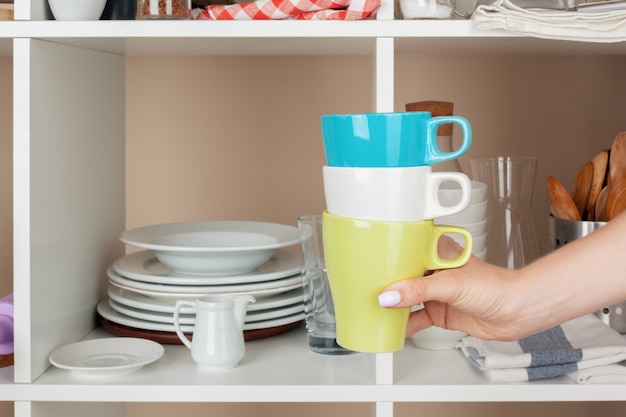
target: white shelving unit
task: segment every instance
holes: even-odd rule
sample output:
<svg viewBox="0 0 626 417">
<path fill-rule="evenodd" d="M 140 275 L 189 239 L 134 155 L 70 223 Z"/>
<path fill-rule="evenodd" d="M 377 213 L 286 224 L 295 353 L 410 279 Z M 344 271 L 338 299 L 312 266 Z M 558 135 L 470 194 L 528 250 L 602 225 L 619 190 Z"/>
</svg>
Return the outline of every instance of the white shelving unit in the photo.
<svg viewBox="0 0 626 417">
<path fill-rule="evenodd" d="M 0 369 L 0 401 L 14 401 L 16 417 L 125 415 L 123 402 L 371 402 L 376 417 L 392 417 L 394 403 L 446 401 L 481 402 L 526 401 L 626 401 L 624 386 L 580 386 L 564 378 L 535 383 L 490 384 L 456 352 L 425 352 L 413 357 L 414 349 L 405 349 L 395 354 L 362 354 L 340 357 L 313 355 L 305 348 L 303 332 L 291 332 L 249 344 L 244 362 L 231 372 L 215 375 L 200 372 L 187 358 L 188 353 L 183 346 L 167 346 L 165 357 L 138 373 L 115 382 L 86 381 L 49 366 L 47 357 L 57 346 L 87 338 L 109 336 L 95 325 L 93 313 L 99 298 L 106 266 L 124 252 L 116 236 L 124 227 L 125 57 L 133 55 L 370 55 L 374 62 L 375 111 L 393 111 L 394 57 L 397 52 L 436 53 L 625 55 L 626 44 L 592 44 L 523 38 L 506 32 L 477 32 L 469 21 L 393 21 L 392 2 L 386 1 L 377 20 L 352 22 L 238 21 L 229 22 L 139 21 L 59 22 L 47 20 L 45 0 L 16 0 L 15 21 L 0 23 L 0 55 L 13 56 L 14 114 L 14 289 L 16 305 L 15 367 Z M 76 104 L 97 96 L 87 107 Z M 454 366 L 454 373 L 441 372 Z"/>
</svg>

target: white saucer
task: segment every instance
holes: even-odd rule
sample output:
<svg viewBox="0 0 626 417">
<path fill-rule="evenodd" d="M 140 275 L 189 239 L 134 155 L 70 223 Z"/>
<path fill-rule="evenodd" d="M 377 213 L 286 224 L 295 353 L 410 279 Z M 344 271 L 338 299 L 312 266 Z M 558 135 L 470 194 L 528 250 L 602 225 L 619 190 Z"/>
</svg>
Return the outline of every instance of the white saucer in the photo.
<svg viewBox="0 0 626 417">
<path fill-rule="evenodd" d="M 108 294 L 109 298 L 123 305 L 150 311 L 173 314 L 176 299 L 172 298 L 156 298 L 137 293 L 131 290 L 118 287 L 111 285 L 108 289 Z M 286 292 L 264 296 L 256 296 L 256 302 L 248 305 L 248 312 L 271 309 L 286 306 L 303 302 L 304 296 L 302 288 L 297 288 Z M 181 313 L 186 314 L 190 314 L 194 311 L 186 307 L 181 307 Z"/>
<path fill-rule="evenodd" d="M 115 301 L 109 298 L 109 303 L 112 309 L 126 316 L 148 321 L 171 324 L 174 324 L 173 314 L 169 313 L 157 312 L 126 306 Z M 253 312 L 248 312 L 245 317 L 245 323 L 249 323 L 273 319 L 288 316 L 294 314 L 304 312 L 304 304 L 297 304 L 278 308 Z M 179 314 L 179 322 L 183 325 L 194 325 L 196 320 L 195 314 L 185 314 Z"/>
<path fill-rule="evenodd" d="M 253 291 L 271 289 L 298 284 L 302 285 L 303 278 L 300 274 L 264 282 L 245 284 L 221 285 L 200 285 L 196 286 L 182 285 L 178 285 L 156 284 L 133 280 L 122 276 L 115 272 L 112 267 L 108 267 L 107 274 L 111 281 L 131 288 L 156 292 L 167 293 L 207 294 L 224 293 L 239 293 L 244 292 L 249 293 Z"/>
<path fill-rule="evenodd" d="M 174 325 L 143 320 L 127 316 L 116 311 L 111 307 L 107 299 L 102 299 L 97 306 L 97 311 L 100 316 L 114 323 L 137 329 L 168 332 L 175 332 Z M 244 324 L 243 331 L 265 329 L 294 323 L 304 319 L 304 312 L 271 320 L 266 320 Z M 193 333 L 194 325 L 181 325 L 181 330 L 185 333 Z"/>
<path fill-rule="evenodd" d="M 224 276 L 201 276 L 176 273 L 157 259 L 152 251 L 146 250 L 127 255 L 115 261 L 113 268 L 118 274 L 124 277 L 139 281 L 151 283 L 177 285 L 229 285 L 268 281 L 295 275 L 300 273 L 302 260 L 299 252 L 287 249 L 278 249 L 270 260 L 252 272 L 243 274 Z"/>
<path fill-rule="evenodd" d="M 164 348 L 158 343 L 146 339 L 125 337 L 110 338 L 87 340 L 66 345 L 52 352 L 49 356 L 50 363 L 58 368 L 70 370 L 75 376 L 93 379 L 100 378 L 111 378 L 130 374 L 138 371 L 144 366 L 157 360 L 164 354 Z"/>
</svg>

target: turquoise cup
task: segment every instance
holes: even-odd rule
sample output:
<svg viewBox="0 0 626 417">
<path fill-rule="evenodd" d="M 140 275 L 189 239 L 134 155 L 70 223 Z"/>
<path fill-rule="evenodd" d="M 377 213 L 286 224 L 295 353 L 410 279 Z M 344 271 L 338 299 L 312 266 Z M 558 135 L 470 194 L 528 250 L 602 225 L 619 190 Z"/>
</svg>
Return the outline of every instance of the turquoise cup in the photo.
<svg viewBox="0 0 626 417">
<path fill-rule="evenodd" d="M 444 116 L 432 117 L 431 112 L 395 112 L 393 113 L 375 113 L 323 115 L 321 121 L 325 154 L 328 166 L 353 167 L 403 167 L 431 165 L 458 158 L 467 152 L 471 146 L 472 138 L 472 129 L 468 120 L 460 116 Z M 459 125 L 462 130 L 462 141 L 457 149 L 450 151 L 442 151 L 437 144 L 437 131 L 440 126 L 449 123 Z"/>
</svg>

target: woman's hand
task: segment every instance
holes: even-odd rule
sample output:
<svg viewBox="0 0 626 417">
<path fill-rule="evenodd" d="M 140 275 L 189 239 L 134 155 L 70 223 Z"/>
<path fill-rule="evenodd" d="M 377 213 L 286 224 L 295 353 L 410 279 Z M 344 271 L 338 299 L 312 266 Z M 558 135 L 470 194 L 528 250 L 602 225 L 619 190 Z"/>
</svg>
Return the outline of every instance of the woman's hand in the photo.
<svg viewBox="0 0 626 417">
<path fill-rule="evenodd" d="M 485 339 L 514 340 L 523 332 L 522 328 L 516 327 L 516 315 L 519 296 L 516 292 L 516 280 L 517 272 L 488 264 L 475 257 L 471 257 L 467 264 L 460 268 L 437 271 L 428 276 L 400 281 L 386 288 L 379 296 L 379 304 L 384 307 L 407 307 L 423 303 L 424 308 L 411 314 L 407 329 L 407 336 L 432 325 L 449 329 L 461 330 L 477 337 Z M 462 250 L 452 239 L 445 237 L 440 240 L 439 251 L 441 258 L 450 259 L 459 256 Z"/>
</svg>

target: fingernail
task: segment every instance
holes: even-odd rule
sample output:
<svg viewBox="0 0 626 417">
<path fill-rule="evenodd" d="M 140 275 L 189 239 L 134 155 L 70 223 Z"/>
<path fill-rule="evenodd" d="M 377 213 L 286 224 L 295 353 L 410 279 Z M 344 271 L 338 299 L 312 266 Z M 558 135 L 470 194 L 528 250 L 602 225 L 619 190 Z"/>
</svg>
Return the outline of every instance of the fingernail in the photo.
<svg viewBox="0 0 626 417">
<path fill-rule="evenodd" d="M 382 307 L 391 307 L 399 304 L 401 300 L 401 296 L 399 292 L 394 290 L 390 290 L 392 291 L 388 291 L 381 293 L 378 297 L 379 305 Z"/>
</svg>

